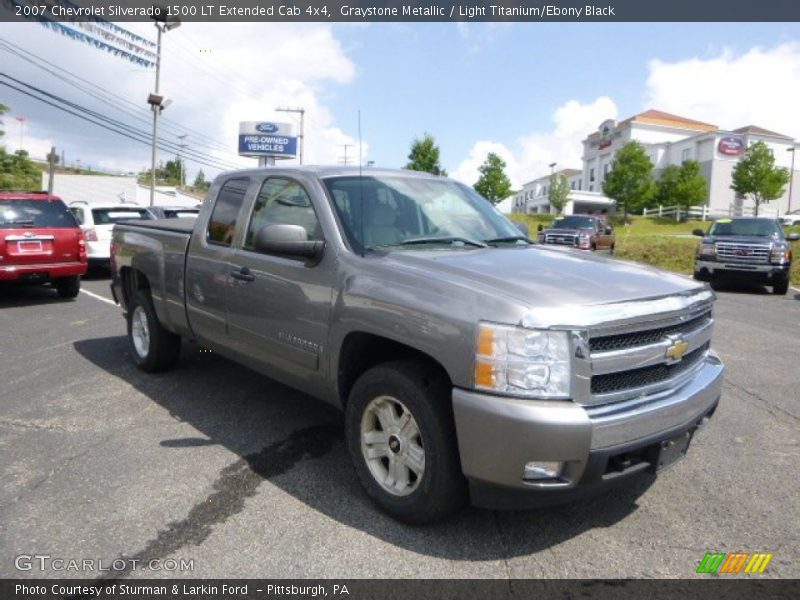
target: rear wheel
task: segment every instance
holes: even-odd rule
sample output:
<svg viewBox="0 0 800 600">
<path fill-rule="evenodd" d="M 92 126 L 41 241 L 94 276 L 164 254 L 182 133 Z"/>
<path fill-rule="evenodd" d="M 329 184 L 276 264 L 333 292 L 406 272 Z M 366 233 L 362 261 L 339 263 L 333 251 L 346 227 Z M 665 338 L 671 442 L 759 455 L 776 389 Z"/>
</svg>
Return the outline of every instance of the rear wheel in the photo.
<svg viewBox="0 0 800 600">
<path fill-rule="evenodd" d="M 351 392 L 346 409 L 346 433 L 348 448 L 359 478 L 367 493 L 380 508 L 397 520 L 417 524 L 439 520 L 457 511 L 466 500 L 466 482 L 461 471 L 450 399 L 451 387 L 444 377 L 423 361 L 403 360 L 383 364 L 369 370 L 358 379 Z"/>
<path fill-rule="evenodd" d="M 57 291 L 60 297 L 70 299 L 78 296 L 80 289 L 80 279 L 78 275 L 73 276 L 63 277 L 56 280 L 55 285 Z"/>
<path fill-rule="evenodd" d="M 786 295 L 788 291 L 789 285 L 788 279 L 781 283 L 773 286 L 773 294 L 780 295 Z"/>
<path fill-rule="evenodd" d="M 154 372 L 164 370 L 174 365 L 179 357 L 181 342 L 180 336 L 167 331 L 160 323 L 153 307 L 149 293 L 140 290 L 135 296 L 128 312 L 128 339 L 130 348 L 137 366 L 145 371 Z"/>
</svg>

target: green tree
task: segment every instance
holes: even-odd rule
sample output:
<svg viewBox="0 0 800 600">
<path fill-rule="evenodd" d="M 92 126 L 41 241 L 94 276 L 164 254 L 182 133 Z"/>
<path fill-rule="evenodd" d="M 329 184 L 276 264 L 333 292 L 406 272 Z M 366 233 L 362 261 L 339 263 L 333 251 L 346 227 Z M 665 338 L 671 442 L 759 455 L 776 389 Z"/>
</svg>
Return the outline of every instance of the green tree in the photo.
<svg viewBox="0 0 800 600">
<path fill-rule="evenodd" d="M 551 207 L 555 209 L 558 214 L 562 212 L 568 200 L 570 190 L 568 178 L 562 173 L 555 173 L 550 176 L 548 194 L 548 201 Z"/>
<path fill-rule="evenodd" d="M 706 180 L 701 176 L 699 162 L 692 160 L 687 160 L 679 167 L 675 165 L 670 165 L 664 169 L 657 184 L 655 196 L 656 203 L 671 206 L 676 205 L 686 210 L 690 207 L 704 203 L 708 195 Z"/>
<path fill-rule="evenodd" d="M 512 192 L 511 182 L 505 172 L 506 163 L 500 156 L 495 153 L 489 153 L 483 164 L 479 167 L 480 177 L 473 187 L 480 194 L 487 199 L 493 204 L 496 204 L 508 197 Z"/>
<path fill-rule="evenodd" d="M 162 176 L 165 182 L 172 185 L 185 185 L 185 164 L 183 160 L 176 156 L 173 160 L 167 161 L 163 168 L 163 174 Z M 157 171 L 157 179 L 159 175 Z"/>
<path fill-rule="evenodd" d="M 622 206 L 625 218 L 627 219 L 628 211 L 639 211 L 651 204 L 655 190 L 655 186 L 652 175 L 653 166 L 643 145 L 635 141 L 631 141 L 624 145 L 617 153 L 612 163 L 610 172 L 603 182 L 603 192 Z"/>
<path fill-rule="evenodd" d="M 743 159 L 734 167 L 731 188 L 743 197 L 750 195 L 755 203 L 755 216 L 758 216 L 760 204 L 782 197 L 790 177 L 789 170 L 782 167 L 775 167 L 774 155 L 765 143 L 758 141 L 749 147 Z"/>
<path fill-rule="evenodd" d="M 6 105 L 2 103 L 0 103 L 0 117 L 8 111 L 9 107 Z M 0 137 L 4 136 L 5 132 L 1 127 L 0 130 Z M 0 128 L 3 124 L 3 122 L 1 118 L 0 119 Z"/>
<path fill-rule="evenodd" d="M 41 189 L 42 183 L 42 172 L 28 157 L 28 153 L 24 150 L 19 150 L 12 154 L 7 153 L 4 147 L 0 147 L 0 190 L 33 191 Z"/>
<path fill-rule="evenodd" d="M 440 164 L 440 150 L 431 134 L 427 133 L 421 138 L 415 138 L 412 143 L 410 154 L 408 156 L 409 162 L 404 169 L 426 172 L 436 175 L 446 176 L 447 173 Z"/>
<path fill-rule="evenodd" d="M 193 187 L 197 189 L 206 190 L 210 187 L 210 183 L 205 179 L 205 175 L 201 168 L 198 172 L 193 183 Z"/>
</svg>

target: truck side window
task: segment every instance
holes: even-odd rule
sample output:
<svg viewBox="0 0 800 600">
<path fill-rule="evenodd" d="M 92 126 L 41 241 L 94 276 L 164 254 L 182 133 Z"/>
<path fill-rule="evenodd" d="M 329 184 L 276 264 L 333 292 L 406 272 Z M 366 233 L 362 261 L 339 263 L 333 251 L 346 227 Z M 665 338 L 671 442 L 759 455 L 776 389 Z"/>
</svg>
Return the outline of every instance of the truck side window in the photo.
<svg viewBox="0 0 800 600">
<path fill-rule="evenodd" d="M 219 191 L 209 222 L 207 233 L 207 240 L 212 243 L 227 246 L 231 246 L 236 227 L 236 219 L 244 198 L 249 182 L 248 178 L 237 178 L 228 180 Z"/>
<path fill-rule="evenodd" d="M 277 177 L 266 179 L 262 186 L 255 203 L 247 232 L 244 247 L 252 250 L 252 241 L 255 234 L 260 228 L 270 224 L 289 224 L 302 226 L 306 231 L 309 240 L 323 240 L 321 228 L 309 196 L 301 185 L 294 181 Z"/>
</svg>

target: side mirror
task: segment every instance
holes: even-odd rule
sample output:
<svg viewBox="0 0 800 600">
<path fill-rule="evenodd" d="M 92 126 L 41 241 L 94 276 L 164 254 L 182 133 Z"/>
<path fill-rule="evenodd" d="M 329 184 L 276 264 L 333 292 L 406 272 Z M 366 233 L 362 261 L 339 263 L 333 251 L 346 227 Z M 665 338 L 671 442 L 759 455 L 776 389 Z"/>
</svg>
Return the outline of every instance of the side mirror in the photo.
<svg viewBox="0 0 800 600">
<path fill-rule="evenodd" d="M 540 232 L 544 230 L 543 224 L 539 223 L 537 227 L 537 231 Z"/>
<path fill-rule="evenodd" d="M 285 224 L 273 224 L 264 226 L 257 231 L 253 240 L 253 246 L 256 251 L 264 253 L 315 260 L 321 257 L 324 247 L 324 241 L 309 241 L 306 230 L 299 225 Z"/>
<path fill-rule="evenodd" d="M 611 226 L 607 226 L 605 229 L 605 234 L 608 235 L 614 234 L 613 233 L 613 229 Z"/>
<path fill-rule="evenodd" d="M 791 233 L 786 236 L 787 241 L 799 241 L 800 239 L 800 234 L 798 233 Z"/>
<path fill-rule="evenodd" d="M 696 228 L 698 229 L 694 229 L 692 233 L 694 236 L 703 237 L 705 236 L 705 234 L 702 229 Z"/>
<path fill-rule="evenodd" d="M 519 231 L 527 238 L 529 235 L 529 229 L 526 223 L 515 223 L 516 226 Z"/>
</svg>

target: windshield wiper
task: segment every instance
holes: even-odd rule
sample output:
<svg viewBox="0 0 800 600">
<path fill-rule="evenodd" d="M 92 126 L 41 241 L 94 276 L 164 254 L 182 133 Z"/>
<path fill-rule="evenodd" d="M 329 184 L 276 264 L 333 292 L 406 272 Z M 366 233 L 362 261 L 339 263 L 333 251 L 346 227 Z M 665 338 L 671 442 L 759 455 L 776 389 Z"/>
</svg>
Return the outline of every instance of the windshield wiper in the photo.
<svg viewBox="0 0 800 600">
<path fill-rule="evenodd" d="M 483 240 L 488 245 L 499 243 L 507 243 L 519 241 L 524 241 L 529 244 L 533 243 L 529 238 L 519 235 L 521 236 L 513 236 L 501 237 Z"/>
<path fill-rule="evenodd" d="M 411 238 L 403 241 L 400 245 L 412 245 L 442 243 L 448 244 L 457 243 L 462 243 L 466 245 L 483 248 L 487 247 L 487 244 L 469 238 L 457 236 L 438 236 L 434 237 L 423 237 Z"/>
</svg>

